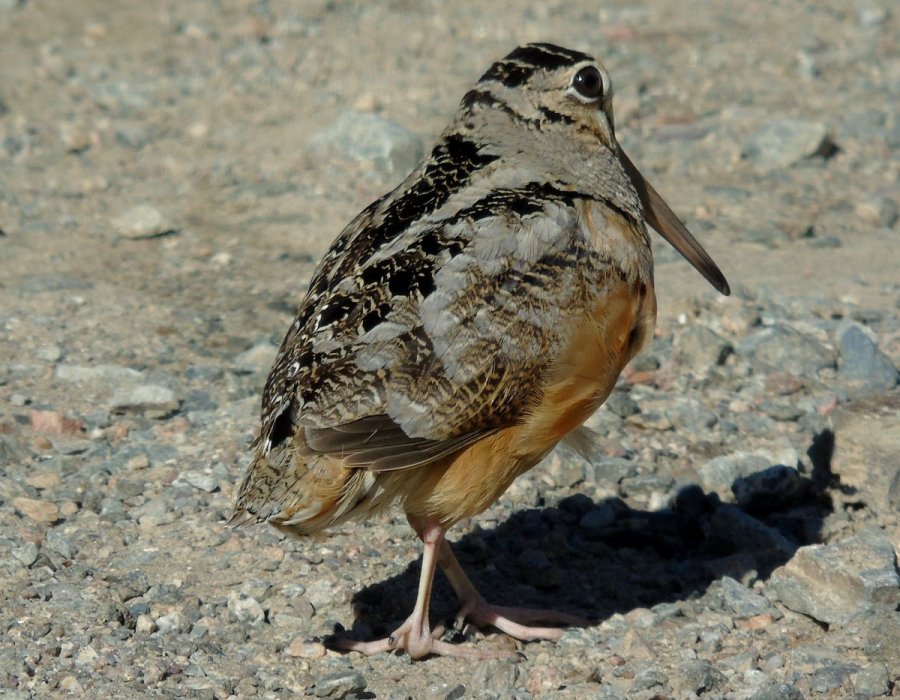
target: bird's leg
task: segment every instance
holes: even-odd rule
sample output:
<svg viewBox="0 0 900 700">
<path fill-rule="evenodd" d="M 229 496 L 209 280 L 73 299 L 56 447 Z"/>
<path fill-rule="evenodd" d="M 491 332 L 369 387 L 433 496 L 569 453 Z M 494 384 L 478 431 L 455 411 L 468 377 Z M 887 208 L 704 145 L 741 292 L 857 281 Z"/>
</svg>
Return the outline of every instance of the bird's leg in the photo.
<svg viewBox="0 0 900 700">
<path fill-rule="evenodd" d="M 517 639 L 524 641 L 542 639 L 557 641 L 561 636 L 563 631 L 557 628 L 528 626 L 532 623 L 537 622 L 575 626 L 586 626 L 590 622 L 580 617 L 556 611 L 525 608 L 493 606 L 487 603 L 468 578 L 452 551 L 448 542 L 442 538 L 438 555 L 438 561 L 462 605 L 456 620 L 459 627 L 467 619 L 478 627 L 492 626 Z"/>
<path fill-rule="evenodd" d="M 451 644 L 436 638 L 431 629 L 429 621 L 429 608 L 438 550 L 444 542 L 444 529 L 436 524 L 428 524 L 421 527 L 411 520 L 424 544 L 424 550 L 416 603 L 412 613 L 388 638 L 370 642 L 361 642 L 343 638 L 334 640 L 332 646 L 340 650 L 355 651 L 370 655 L 386 651 L 405 650 L 414 660 L 433 654 L 481 659 L 492 658 L 506 658 L 510 653 L 477 649 Z"/>
</svg>

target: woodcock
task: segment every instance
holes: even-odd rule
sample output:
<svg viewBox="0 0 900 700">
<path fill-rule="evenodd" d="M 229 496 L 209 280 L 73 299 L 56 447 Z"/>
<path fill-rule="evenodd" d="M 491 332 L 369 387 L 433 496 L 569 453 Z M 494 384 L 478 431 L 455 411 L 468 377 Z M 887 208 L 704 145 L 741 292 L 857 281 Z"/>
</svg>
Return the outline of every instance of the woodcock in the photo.
<svg viewBox="0 0 900 700">
<path fill-rule="evenodd" d="M 338 639 L 338 647 L 368 654 L 401 648 L 415 659 L 432 653 L 483 658 L 496 653 L 443 641 L 431 632 L 428 610 L 436 565 L 440 565 L 462 605 L 458 619 L 494 627 L 520 640 L 559 639 L 559 627 L 535 627 L 532 623 L 571 624 L 577 619 L 565 614 L 489 606 L 464 573 L 444 536 L 457 521 L 479 514 L 588 418 L 607 398 L 624 366 L 652 337 L 656 314 L 649 223 L 723 295 L 730 289 L 717 266 L 623 152 L 615 137 L 611 81 L 605 68 L 589 55 L 545 43 L 522 46 L 493 65 L 464 97 L 454 119 L 427 156 L 398 187 L 362 211 L 335 240 L 314 273 L 310 287 L 285 338 L 263 391 L 260 439 L 237 498 L 233 522 L 264 521 L 294 536 L 310 535 L 350 519 L 366 518 L 398 501 L 425 547 L 417 598 L 413 613 L 386 639 L 370 642 Z"/>
</svg>

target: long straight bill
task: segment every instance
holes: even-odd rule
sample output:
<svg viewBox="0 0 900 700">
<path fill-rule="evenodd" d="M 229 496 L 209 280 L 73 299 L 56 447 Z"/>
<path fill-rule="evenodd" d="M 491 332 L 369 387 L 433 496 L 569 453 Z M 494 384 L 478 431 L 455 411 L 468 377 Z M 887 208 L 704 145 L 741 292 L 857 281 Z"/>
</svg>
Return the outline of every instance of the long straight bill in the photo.
<svg viewBox="0 0 900 700">
<path fill-rule="evenodd" d="M 730 287 L 723 274 L 709 255 L 657 192 L 640 173 L 620 147 L 619 152 L 622 163 L 638 194 L 642 204 L 644 217 L 647 223 L 653 228 L 669 243 L 717 290 L 724 295 L 730 295 Z"/>
</svg>

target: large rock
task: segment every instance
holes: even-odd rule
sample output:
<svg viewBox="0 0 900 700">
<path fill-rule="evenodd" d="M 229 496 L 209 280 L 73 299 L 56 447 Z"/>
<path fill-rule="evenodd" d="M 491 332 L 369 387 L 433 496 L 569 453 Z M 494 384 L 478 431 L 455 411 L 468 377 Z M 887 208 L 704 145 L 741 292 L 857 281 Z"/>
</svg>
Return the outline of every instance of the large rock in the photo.
<svg viewBox="0 0 900 700">
<path fill-rule="evenodd" d="M 731 499 L 733 483 L 752 474 L 767 469 L 773 462 L 766 456 L 743 451 L 739 451 L 726 455 L 722 455 L 712 458 L 698 468 L 698 473 L 700 484 L 706 492 L 714 492 L 724 499 Z"/>
<path fill-rule="evenodd" d="M 369 164 L 378 174 L 388 177 L 404 176 L 410 172 L 422 157 L 424 149 L 421 139 L 415 134 L 399 124 L 374 114 L 352 111 L 347 111 L 338 116 L 332 125 L 314 137 L 311 142 L 312 149 L 324 152 L 335 152 L 348 160 Z"/>
<path fill-rule="evenodd" d="M 823 122 L 776 116 L 768 120 L 766 124 L 748 139 L 742 151 L 742 156 L 765 167 L 776 168 L 786 168 L 805 159 L 816 157 L 828 157 L 835 152 L 836 146 L 829 136 L 827 128 Z"/>
<path fill-rule="evenodd" d="M 733 350 L 732 344 L 707 327 L 695 324 L 688 326 L 676 333 L 674 342 L 675 360 L 682 366 L 686 366 L 695 372 L 700 374 L 704 373 L 710 368 L 724 363 L 727 357 Z"/>
<path fill-rule="evenodd" d="M 742 481 L 764 472 L 771 467 L 778 465 L 793 467 L 799 462 L 799 456 L 796 450 L 787 440 L 777 438 L 769 441 L 757 441 L 751 450 L 740 450 L 711 459 L 698 468 L 699 484 L 708 492 L 716 492 L 723 500 L 730 501 L 739 493 L 734 490 L 736 485 L 740 489 L 755 484 L 759 485 L 758 478 L 750 484 L 739 485 Z M 750 489 L 744 488 L 737 500 L 746 496 Z"/>
<path fill-rule="evenodd" d="M 140 204 L 123 212 L 118 216 L 112 219 L 112 224 L 118 233 L 127 238 L 134 239 L 154 238 L 175 232 L 176 228 L 168 222 L 159 210 L 148 204 Z"/>
<path fill-rule="evenodd" d="M 697 659 L 684 662 L 678 667 L 673 675 L 673 685 L 677 693 L 682 697 L 708 694 L 713 695 L 724 687 L 727 681 L 726 677 L 709 661 Z"/>
<path fill-rule="evenodd" d="M 171 388 L 152 384 L 142 384 L 135 387 L 124 388 L 116 392 L 111 401 L 111 410 L 116 413 L 130 413 L 143 414 L 151 418 L 160 418 L 165 417 L 178 410 L 182 401 Z"/>
<path fill-rule="evenodd" d="M 850 403 L 836 409 L 832 415 L 834 430 L 834 452 L 831 462 L 831 471 L 840 478 L 841 485 L 847 488 L 842 498 L 851 502 L 863 502 L 878 515 L 886 515 L 900 511 L 900 471 L 898 459 L 900 452 L 900 391 L 894 391 L 884 396 L 866 401 Z"/>
<path fill-rule="evenodd" d="M 781 602 L 789 608 L 827 624 L 844 624 L 867 613 L 881 603 L 891 608 L 900 603 L 900 583 L 893 546 L 883 531 L 873 527 L 852 538 L 833 544 L 801 547 L 789 562 L 775 571 L 770 578 L 770 584 Z"/>
<path fill-rule="evenodd" d="M 69 364 L 60 364 L 55 369 L 55 377 L 61 380 L 78 383 L 93 384 L 99 384 L 103 386 L 113 386 L 123 383 L 137 384 L 143 376 L 140 371 L 127 367 L 115 365 L 103 365 L 89 366 Z"/>
<path fill-rule="evenodd" d="M 797 469 L 783 465 L 776 465 L 738 479 L 733 483 L 732 488 L 737 503 L 746 510 L 756 512 L 767 512 L 781 509 L 799 499 L 803 492 L 803 481 Z"/>
<path fill-rule="evenodd" d="M 892 362 L 858 326 L 851 326 L 841 335 L 840 346 L 841 357 L 840 376 L 850 396 L 863 396 L 888 392 L 896 386 L 898 374 L 897 369 Z"/>
<path fill-rule="evenodd" d="M 257 372 L 268 372 L 274 361 L 278 351 L 278 347 L 268 342 L 263 342 L 257 344 L 235 357 L 233 361 L 233 367 L 236 372 L 250 374 Z"/>
<path fill-rule="evenodd" d="M 785 325 L 776 325 L 750 335 L 737 345 L 736 351 L 739 355 L 747 358 L 756 368 L 768 373 L 775 370 L 789 373 L 798 377 L 816 378 L 818 370 L 835 365 L 835 359 L 833 353 L 814 338 L 799 332 Z"/>
<path fill-rule="evenodd" d="M 710 547 L 715 551 L 723 554 L 744 553 L 751 553 L 759 566 L 764 567 L 771 562 L 778 563 L 785 560 L 794 550 L 794 546 L 777 530 L 730 504 L 722 504 L 715 510 L 708 523 L 706 533 Z"/>
</svg>

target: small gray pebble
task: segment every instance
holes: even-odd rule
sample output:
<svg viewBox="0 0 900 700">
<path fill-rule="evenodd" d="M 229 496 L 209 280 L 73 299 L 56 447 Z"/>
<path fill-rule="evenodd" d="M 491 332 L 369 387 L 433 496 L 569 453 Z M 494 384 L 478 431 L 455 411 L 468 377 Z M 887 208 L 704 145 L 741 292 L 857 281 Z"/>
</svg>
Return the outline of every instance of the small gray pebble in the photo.
<svg viewBox="0 0 900 700">
<path fill-rule="evenodd" d="M 653 668 L 644 668 L 636 673 L 632 683 L 631 692 L 635 692 L 652 688 L 663 687 L 667 686 L 668 676 L 660 670 Z"/>
<path fill-rule="evenodd" d="M 607 409 L 621 418 L 626 418 L 632 415 L 639 413 L 640 409 L 632 397 L 627 392 L 619 391 L 614 391 L 609 397 L 604 404 Z"/>
<path fill-rule="evenodd" d="M 444 700 L 459 700 L 464 697 L 466 693 L 466 687 L 462 684 L 458 684 L 452 688 L 448 691 L 444 697 Z"/>
<path fill-rule="evenodd" d="M 885 695 L 888 693 L 891 678 L 890 673 L 886 664 L 879 662 L 873 662 L 861 668 L 856 675 L 854 684 L 855 690 L 858 694 L 869 697 L 875 697 Z"/>
<path fill-rule="evenodd" d="M 625 700 L 626 696 L 623 691 L 611 684 L 607 683 L 602 683 L 599 688 L 593 696 L 599 700 Z"/>
<path fill-rule="evenodd" d="M 777 248 L 782 247 L 788 244 L 790 240 L 786 233 L 773 225 L 764 228 L 750 227 L 741 231 L 740 238 L 743 242 L 755 244 L 770 248 Z"/>
<path fill-rule="evenodd" d="M 682 692 L 689 691 L 699 694 L 712 693 L 721 689 L 726 683 L 726 677 L 707 660 L 694 660 L 683 663 L 673 674 L 672 682 L 674 687 Z"/>
<path fill-rule="evenodd" d="M 836 147 L 828 134 L 827 128 L 822 122 L 777 116 L 772 118 L 747 141 L 742 152 L 743 157 L 768 167 L 779 168 L 786 168 L 808 158 L 817 157 L 828 157 L 833 153 Z"/>
<path fill-rule="evenodd" d="M 812 248 L 821 249 L 832 249 L 841 248 L 843 245 L 841 238 L 832 234 L 820 236 L 815 236 L 807 239 L 807 245 Z"/>
<path fill-rule="evenodd" d="M 113 219 L 112 223 L 117 232 L 127 238 L 134 239 L 153 238 L 173 233 L 175 229 L 154 206 L 142 204 L 133 207 Z"/>
<path fill-rule="evenodd" d="M 152 140 L 153 134 L 151 130 L 138 124 L 120 124 L 116 127 L 115 134 L 115 139 L 118 144 L 126 148 L 134 150 L 140 150 Z"/>
<path fill-rule="evenodd" d="M 143 414 L 151 418 L 159 418 L 164 417 L 178 410 L 181 402 L 173 390 L 167 387 L 149 384 L 142 385 L 125 388 L 118 391 L 113 396 L 110 407 L 113 412 L 127 414 Z"/>
<path fill-rule="evenodd" d="M 45 540 L 45 545 L 49 550 L 58 554 L 65 559 L 70 559 L 74 558 L 78 551 L 75 545 L 68 539 L 64 536 L 56 529 L 51 529 L 48 533 Z"/>
<path fill-rule="evenodd" d="M 713 427 L 718 421 L 718 417 L 698 400 L 688 397 L 677 397 L 669 404 L 666 414 L 676 430 L 690 431 L 688 434 L 694 434 Z"/>
<path fill-rule="evenodd" d="M 146 492 L 147 486 L 146 482 L 142 479 L 122 479 L 116 483 L 115 491 L 116 495 L 119 499 L 133 498 L 137 496 L 141 496 Z"/>
<path fill-rule="evenodd" d="M 265 612 L 259 602 L 254 598 L 233 590 L 228 597 L 228 609 L 238 621 L 254 624 L 262 622 L 265 617 Z"/>
<path fill-rule="evenodd" d="M 218 477 L 212 474 L 207 474 L 197 471 L 186 471 L 180 475 L 176 482 L 181 481 L 188 484 L 193 487 L 208 493 L 214 492 L 218 490 L 220 485 Z"/>
<path fill-rule="evenodd" d="M 140 571 L 132 571 L 127 573 L 115 581 L 115 588 L 123 601 L 143 596 L 150 588 L 149 578 L 146 574 Z"/>
<path fill-rule="evenodd" d="M 834 357 L 830 350 L 815 339 L 784 325 L 776 325 L 749 335 L 737 344 L 735 349 L 738 355 L 746 358 L 756 367 L 768 373 L 774 370 L 784 371 L 799 377 L 809 377 L 816 378 L 818 371 L 824 368 L 834 366 Z"/>
<path fill-rule="evenodd" d="M 60 139 L 66 151 L 70 153 L 79 153 L 88 149 L 91 145 L 91 133 L 87 126 L 81 121 L 73 121 L 71 122 L 65 122 L 60 125 L 59 132 Z"/>
<path fill-rule="evenodd" d="M 129 516 L 125 511 L 123 504 L 119 499 L 111 497 L 106 497 L 101 500 L 99 514 L 102 521 L 113 523 L 127 519 Z"/>
<path fill-rule="evenodd" d="M 632 360 L 631 365 L 632 369 L 638 372 L 653 371 L 659 369 L 661 363 L 658 357 L 651 352 L 644 352 Z"/>
<path fill-rule="evenodd" d="M 190 621 L 184 613 L 178 610 L 160 616 L 156 620 L 156 625 L 160 632 L 167 633 L 182 633 L 189 632 L 191 627 Z"/>
<path fill-rule="evenodd" d="M 30 638 L 34 641 L 44 638 L 52 629 L 51 622 L 47 621 L 36 624 L 38 625 L 31 631 Z"/>
<path fill-rule="evenodd" d="M 500 698 L 506 696 L 511 689 L 515 687 L 519 676 L 518 664 L 505 660 L 490 660 L 477 665 L 472 669 L 470 687 L 496 692 Z"/>
<path fill-rule="evenodd" d="M 399 124 L 374 114 L 351 111 L 346 111 L 337 117 L 331 126 L 313 138 L 312 144 L 314 148 L 337 152 L 350 160 L 370 163 L 380 176 L 406 175 L 418 163 L 424 152 L 423 143 L 418 136 Z"/>
<path fill-rule="evenodd" d="M 811 79 L 817 78 L 820 72 L 817 63 L 815 54 L 805 50 L 800 50 L 797 55 L 798 67 L 798 71 L 802 78 Z"/>
<path fill-rule="evenodd" d="M 579 519 L 579 526 L 584 529 L 590 531 L 601 531 L 613 523 L 616 517 L 616 513 L 614 508 L 607 504 L 603 504 L 587 512 Z"/>
<path fill-rule="evenodd" d="M 311 689 L 315 697 L 323 698 L 328 697 L 338 700 L 349 697 L 354 697 L 366 689 L 367 681 L 360 672 L 348 670 L 349 671 L 340 671 L 326 675 L 315 682 Z"/>
<path fill-rule="evenodd" d="M 896 202 L 889 197 L 883 196 L 876 196 L 862 200 L 855 205 L 855 213 L 866 222 L 878 227 L 889 228 L 893 226 L 898 220 L 898 208 Z"/>
<path fill-rule="evenodd" d="M 278 350 L 276 346 L 268 342 L 264 342 L 256 345 L 241 353 L 234 359 L 233 366 L 236 371 L 249 374 L 257 372 L 266 372 L 271 368 Z"/>
<path fill-rule="evenodd" d="M 60 360 L 62 356 L 62 349 L 58 346 L 54 344 L 46 344 L 40 346 L 35 353 L 38 358 L 46 362 L 54 363 Z"/>
<path fill-rule="evenodd" d="M 776 421 L 785 422 L 796 421 L 806 413 L 805 409 L 797 404 L 790 398 L 778 398 L 764 401 L 759 407 L 764 413 Z"/>
<path fill-rule="evenodd" d="M 854 396 L 889 392 L 897 383 L 897 369 L 889 357 L 879 350 L 873 341 L 856 326 L 852 326 L 844 332 L 840 342 L 841 360 L 841 377 L 845 381 L 849 393 Z"/>
<path fill-rule="evenodd" d="M 726 552 L 752 552 L 757 559 L 767 554 L 790 555 L 796 549 L 780 532 L 732 505 L 722 504 L 715 510 L 707 526 L 711 546 L 717 547 Z"/>
<path fill-rule="evenodd" d="M 251 579 L 244 582 L 240 588 L 240 593 L 256 600 L 264 600 L 272 589 L 272 584 L 269 580 L 255 579 Z"/>
<path fill-rule="evenodd" d="M 29 397 L 24 394 L 18 393 L 14 393 L 9 396 L 9 401 L 12 406 L 19 407 L 23 407 L 32 402 Z"/>
<path fill-rule="evenodd" d="M 680 364 L 685 364 L 696 372 L 701 373 L 706 372 L 712 366 L 722 365 L 733 350 L 732 344 L 707 327 L 695 324 L 685 327 L 676 334 L 674 342 L 675 358 Z"/>
<path fill-rule="evenodd" d="M 738 504 L 748 510 L 755 511 L 771 511 L 781 509 L 786 505 L 795 502 L 802 492 L 803 483 L 798 471 L 794 468 L 782 465 L 776 465 L 740 478 L 736 479 L 732 485 L 732 490 Z"/>
<path fill-rule="evenodd" d="M 39 552 L 38 546 L 31 542 L 24 542 L 19 546 L 14 548 L 12 551 L 13 557 L 25 567 L 29 567 L 33 565 L 38 558 Z"/>
<path fill-rule="evenodd" d="M 857 9 L 857 18 L 860 26 L 867 29 L 871 29 L 877 27 L 885 22 L 888 17 L 888 12 L 885 8 L 872 4 L 868 4 Z"/>
<path fill-rule="evenodd" d="M 830 664 L 830 665 L 817 669 L 812 675 L 810 679 L 810 688 L 817 693 L 827 693 L 842 687 L 847 679 L 857 672 L 859 668 L 856 664 Z"/>
<path fill-rule="evenodd" d="M 886 618 L 881 615 L 874 615 L 863 620 L 864 632 L 863 650 L 870 660 L 887 663 L 889 668 L 894 668 L 897 664 L 897 651 L 900 647 L 900 621 L 895 613 L 892 617 Z"/>
<path fill-rule="evenodd" d="M 712 491 L 724 496 L 733 488 L 733 484 L 742 478 L 765 469 L 770 465 L 769 460 L 760 455 L 739 452 L 733 454 L 716 457 L 705 463 L 699 470 L 700 485 L 707 491 Z"/>
<path fill-rule="evenodd" d="M 749 700 L 804 700 L 804 696 L 795 686 L 788 684 L 780 684 L 771 682 L 758 689 L 750 696 Z"/>
<path fill-rule="evenodd" d="M 725 604 L 738 618 L 747 618 L 762 614 L 772 609 L 772 604 L 764 597 L 755 593 L 733 578 L 727 576 L 722 578 L 720 583 Z"/>
<path fill-rule="evenodd" d="M 198 381 L 206 383 L 212 383 L 221 379 L 224 375 L 224 371 L 221 367 L 202 365 L 195 365 L 187 368 L 184 373 L 184 377 L 191 381 Z"/>
<path fill-rule="evenodd" d="M 560 573 L 558 568 L 554 566 L 543 552 L 535 549 L 526 549 L 519 555 L 518 560 L 522 573 L 522 581 L 541 589 L 552 589 L 560 584 Z"/>
<path fill-rule="evenodd" d="M 656 619 L 662 621 L 682 616 L 682 611 L 680 607 L 677 603 L 669 602 L 655 604 L 651 609 Z"/>
<path fill-rule="evenodd" d="M 133 385 L 141 379 L 143 375 L 140 371 L 127 367 L 116 365 L 103 365 L 89 366 L 69 364 L 59 364 L 54 371 L 55 377 L 61 380 L 87 384 L 100 383 L 108 384 L 113 386 L 125 383 Z"/>
<path fill-rule="evenodd" d="M 132 604 L 129 608 L 130 613 L 136 618 L 141 615 L 145 615 L 149 614 L 151 609 L 148 603 L 141 601 Z"/>
<path fill-rule="evenodd" d="M 167 524 L 172 522 L 176 519 L 177 514 L 171 510 L 169 501 L 161 497 L 159 498 L 154 498 L 143 505 L 133 509 L 131 512 L 131 517 L 137 520 L 142 526 L 153 527 Z"/>
<path fill-rule="evenodd" d="M 627 477 L 620 482 L 620 492 L 625 496 L 647 503 L 659 501 L 675 486 L 675 479 L 669 475 L 651 474 L 639 474 L 633 477 Z"/>
<path fill-rule="evenodd" d="M 584 468 L 585 475 L 585 479 L 588 483 L 592 483 L 613 485 L 619 483 L 623 478 L 637 474 L 637 468 L 635 462 L 624 458 L 611 458 L 599 462 L 586 464 Z"/>
</svg>

